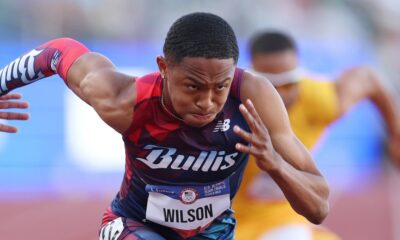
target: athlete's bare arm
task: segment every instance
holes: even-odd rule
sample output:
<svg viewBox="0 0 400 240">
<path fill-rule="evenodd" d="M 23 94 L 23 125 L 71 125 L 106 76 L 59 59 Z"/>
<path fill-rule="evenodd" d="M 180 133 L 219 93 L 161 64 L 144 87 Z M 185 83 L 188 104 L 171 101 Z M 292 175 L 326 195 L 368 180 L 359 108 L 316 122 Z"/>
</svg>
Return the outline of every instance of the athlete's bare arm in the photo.
<svg viewBox="0 0 400 240">
<path fill-rule="evenodd" d="M 29 118 L 29 114 L 25 113 L 15 112 L 3 111 L 3 109 L 24 109 L 28 108 L 28 103 L 23 101 L 18 101 L 22 97 L 20 94 L 16 93 L 10 93 L 3 96 L 0 96 L 0 119 L 11 120 L 26 120 Z M 9 125 L 0 123 L 0 132 L 4 132 L 13 133 L 17 132 L 18 129 L 16 127 Z"/>
<path fill-rule="evenodd" d="M 388 149 L 393 161 L 400 166 L 400 141 L 400 112 L 389 92 L 383 87 L 375 73 L 368 68 L 364 67 L 355 67 L 345 71 L 339 76 L 335 82 L 338 96 L 340 109 L 342 114 L 346 112 L 353 106 L 360 101 L 364 99 L 370 99 L 377 107 L 380 111 L 385 121 L 388 131 L 389 138 L 388 145 Z"/>
<path fill-rule="evenodd" d="M 280 187 L 288 200 L 295 211 L 304 216 L 310 221 L 316 224 L 320 224 L 327 215 L 329 211 L 328 197 L 329 193 L 328 184 L 318 170 L 309 152 L 293 133 L 291 129 L 287 113 L 284 106 L 283 102 L 274 88 L 265 78 L 245 72 L 241 90 L 241 97 L 244 104 L 240 109 L 251 129 L 251 133 L 248 133 L 235 127 L 234 130 L 251 144 L 250 147 L 239 144 L 237 146 L 238 150 L 244 152 L 248 152 L 254 156 L 258 166 L 269 174 Z"/>
<path fill-rule="evenodd" d="M 135 78 L 122 73 L 118 72 L 115 66 L 107 58 L 100 54 L 91 52 L 81 56 L 72 65 L 67 76 L 68 87 L 78 96 L 87 103 L 92 106 L 99 115 L 104 121 L 118 132 L 123 133 L 131 125 L 135 95 Z"/>
</svg>

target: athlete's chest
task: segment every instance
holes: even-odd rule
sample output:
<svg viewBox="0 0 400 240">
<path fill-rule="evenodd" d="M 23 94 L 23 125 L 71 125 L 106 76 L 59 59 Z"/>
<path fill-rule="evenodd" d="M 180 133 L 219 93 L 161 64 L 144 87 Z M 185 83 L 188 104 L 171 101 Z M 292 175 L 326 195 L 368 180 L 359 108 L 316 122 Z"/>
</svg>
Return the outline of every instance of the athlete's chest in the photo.
<svg viewBox="0 0 400 240">
<path fill-rule="evenodd" d="M 247 124 L 237 109 L 238 104 L 230 101 L 229 105 L 224 108 L 211 123 L 201 128 L 196 128 L 171 122 L 166 122 L 155 116 L 147 118 L 141 127 L 136 129 L 135 136 L 138 137 L 128 144 L 126 140 L 127 153 L 134 166 L 144 174 L 149 176 L 156 173 L 158 177 L 179 176 L 186 181 L 190 181 L 195 178 L 199 179 L 203 178 L 219 180 L 224 177 L 228 176 L 238 168 L 247 156 L 236 150 L 235 145 L 237 142 L 244 143 L 243 139 L 233 132 L 233 127 L 236 125 L 248 130 Z"/>
</svg>

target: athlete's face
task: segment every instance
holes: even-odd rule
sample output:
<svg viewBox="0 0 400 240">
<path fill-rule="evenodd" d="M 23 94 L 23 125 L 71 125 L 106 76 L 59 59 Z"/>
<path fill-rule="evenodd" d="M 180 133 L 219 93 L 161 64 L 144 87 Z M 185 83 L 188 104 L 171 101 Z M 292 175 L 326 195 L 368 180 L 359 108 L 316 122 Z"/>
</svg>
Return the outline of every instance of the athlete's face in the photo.
<svg viewBox="0 0 400 240">
<path fill-rule="evenodd" d="M 254 70 L 259 72 L 266 73 L 278 74 L 287 72 L 297 68 L 298 64 L 297 53 L 293 50 L 287 50 L 279 52 L 268 54 L 256 54 L 252 59 L 252 63 Z M 288 108 L 297 100 L 298 94 L 298 83 L 291 83 L 275 87 L 281 96 L 286 108 Z"/>
<path fill-rule="evenodd" d="M 214 120 L 216 116 L 222 109 L 226 101 L 229 94 L 229 90 L 234 76 L 235 67 L 233 59 L 217 59 L 195 58 L 184 58 L 179 64 L 167 61 L 163 57 L 158 57 L 157 62 L 161 72 L 164 77 L 164 98 L 167 108 L 189 125 L 197 127 L 201 127 L 206 125 Z"/>
</svg>

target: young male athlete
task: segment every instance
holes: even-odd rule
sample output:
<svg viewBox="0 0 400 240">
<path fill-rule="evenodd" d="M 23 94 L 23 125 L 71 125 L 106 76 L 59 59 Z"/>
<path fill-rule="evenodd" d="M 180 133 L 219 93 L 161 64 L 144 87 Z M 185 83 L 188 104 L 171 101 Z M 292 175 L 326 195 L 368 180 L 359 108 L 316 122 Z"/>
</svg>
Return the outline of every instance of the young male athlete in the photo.
<svg viewBox="0 0 400 240">
<path fill-rule="evenodd" d="M 364 99 L 369 99 L 378 107 L 386 123 L 388 135 L 388 150 L 394 162 L 400 163 L 400 114 L 389 94 L 380 83 L 376 75 L 366 67 L 355 67 L 345 71 L 334 81 L 319 81 L 314 79 L 302 72 L 298 65 L 297 46 L 290 36 L 280 32 L 264 32 L 257 35 L 252 39 L 250 48 L 252 65 L 254 70 L 268 78 L 278 91 L 284 102 L 288 112 L 292 129 L 302 142 L 310 149 L 314 146 L 326 127 L 345 113 L 358 102 Z M 233 208 L 237 211 L 238 229 L 236 233 L 236 239 L 270 239 L 267 237 L 274 234 L 275 239 L 285 239 L 289 236 L 295 235 L 297 239 L 338 239 L 335 235 L 328 231 L 313 227 L 303 218 L 294 212 L 280 191 L 268 175 L 258 170 L 251 158 L 245 172 L 242 186 L 236 197 Z"/>
<path fill-rule="evenodd" d="M 27 102 L 19 101 L 12 101 L 21 99 L 22 95 L 15 93 L 9 94 L 2 96 L 0 96 L 0 121 L 1 119 L 8 120 L 26 120 L 30 117 L 27 113 L 13 112 L 4 111 L 1 109 L 13 109 L 11 108 L 20 109 L 25 109 L 29 106 Z M 0 124 L 0 132 L 15 133 L 19 130 L 15 127 L 7 124 L 1 123 Z M 1 71 L 0 74 L 1 76 Z"/>
<path fill-rule="evenodd" d="M 308 151 L 292 132 L 284 105 L 274 87 L 263 77 L 236 68 L 238 57 L 238 46 L 234 32 L 227 22 L 218 16 L 207 13 L 192 13 L 179 18 L 171 27 L 166 37 L 163 49 L 164 55 L 155 58 L 160 71 L 140 77 L 133 77 L 119 72 L 110 60 L 98 53 L 91 52 L 79 42 L 69 39 L 58 39 L 48 42 L 17 59 L 4 68 L 0 94 L 30 83 L 43 77 L 57 73 L 77 96 L 90 105 L 107 124 L 121 134 L 125 143 L 126 161 L 125 173 L 121 187 L 103 218 L 99 239 L 233 239 L 235 224 L 231 203 L 239 187 L 248 156 L 252 154 L 260 169 L 269 173 L 285 194 L 295 211 L 317 224 L 321 223 L 329 212 L 328 197 L 329 189 L 325 180 L 318 170 Z"/>
</svg>

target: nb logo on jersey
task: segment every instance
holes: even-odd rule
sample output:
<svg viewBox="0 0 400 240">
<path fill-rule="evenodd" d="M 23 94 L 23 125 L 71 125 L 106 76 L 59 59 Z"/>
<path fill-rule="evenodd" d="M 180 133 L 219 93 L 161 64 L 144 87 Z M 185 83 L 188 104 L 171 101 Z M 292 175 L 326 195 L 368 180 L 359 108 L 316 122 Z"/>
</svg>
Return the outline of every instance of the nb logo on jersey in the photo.
<svg viewBox="0 0 400 240">
<path fill-rule="evenodd" d="M 229 130 L 230 126 L 230 119 L 224 119 L 223 121 L 221 120 L 218 121 L 216 126 L 213 131 L 213 132 L 217 132 L 219 131 L 224 132 L 228 130 Z"/>
<path fill-rule="evenodd" d="M 201 151 L 197 156 L 189 155 L 176 154 L 177 150 L 176 148 L 170 148 L 153 145 L 147 145 L 143 148 L 151 151 L 143 158 L 135 158 L 144 163 L 149 167 L 153 169 L 163 169 L 186 170 L 207 172 L 211 171 L 213 172 L 227 169 L 233 166 L 236 162 L 235 157 L 238 156 L 238 151 L 230 154 L 226 154 L 225 151 Z"/>
</svg>

